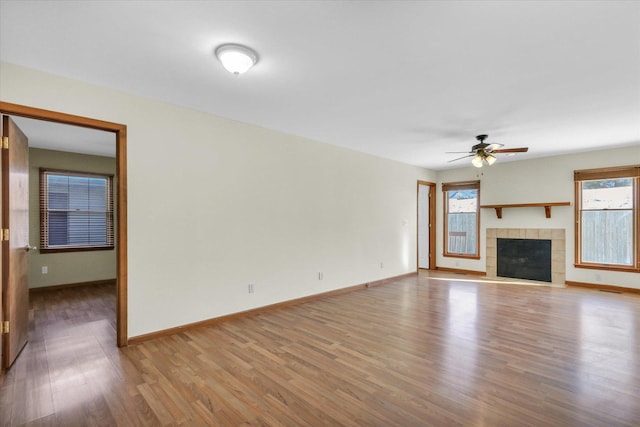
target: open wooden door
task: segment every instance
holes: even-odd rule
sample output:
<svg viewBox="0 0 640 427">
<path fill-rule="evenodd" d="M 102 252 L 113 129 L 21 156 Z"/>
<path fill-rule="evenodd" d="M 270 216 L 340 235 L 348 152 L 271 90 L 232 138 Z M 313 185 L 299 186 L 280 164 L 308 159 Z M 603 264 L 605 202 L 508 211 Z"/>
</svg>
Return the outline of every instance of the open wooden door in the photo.
<svg viewBox="0 0 640 427">
<path fill-rule="evenodd" d="M 430 186 L 418 183 L 418 269 L 430 269 L 430 253 L 431 249 L 429 245 L 430 228 L 429 201 L 431 196 L 430 191 Z"/>
<path fill-rule="evenodd" d="M 435 224 L 436 220 L 435 213 L 435 192 L 436 184 L 431 182 L 423 181 L 418 181 L 417 192 L 417 265 L 418 269 L 436 269 L 435 252 Z"/>
<path fill-rule="evenodd" d="M 28 220 L 29 198 L 28 139 L 8 116 L 2 116 L 2 123 L 2 234 L 2 253 L 3 337 L 4 367 L 9 368 L 24 347 L 28 339 L 29 322 L 28 317 L 29 304 L 28 283 L 28 271 L 29 227 Z"/>
</svg>

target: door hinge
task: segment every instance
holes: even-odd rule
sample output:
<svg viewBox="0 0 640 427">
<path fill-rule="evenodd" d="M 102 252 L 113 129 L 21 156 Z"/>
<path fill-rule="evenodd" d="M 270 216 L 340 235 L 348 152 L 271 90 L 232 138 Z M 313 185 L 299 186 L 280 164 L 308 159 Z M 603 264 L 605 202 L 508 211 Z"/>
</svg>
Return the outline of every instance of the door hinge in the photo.
<svg viewBox="0 0 640 427">
<path fill-rule="evenodd" d="M 10 330 L 10 322 L 8 321 L 3 321 L 2 326 L 2 334 L 8 334 Z"/>
<path fill-rule="evenodd" d="M 9 241 L 9 229 L 2 229 L 1 231 L 1 235 L 2 241 Z"/>
<path fill-rule="evenodd" d="M 2 148 L 4 149 L 8 149 L 9 147 L 9 140 L 8 136 L 3 136 L 2 139 Z"/>
</svg>

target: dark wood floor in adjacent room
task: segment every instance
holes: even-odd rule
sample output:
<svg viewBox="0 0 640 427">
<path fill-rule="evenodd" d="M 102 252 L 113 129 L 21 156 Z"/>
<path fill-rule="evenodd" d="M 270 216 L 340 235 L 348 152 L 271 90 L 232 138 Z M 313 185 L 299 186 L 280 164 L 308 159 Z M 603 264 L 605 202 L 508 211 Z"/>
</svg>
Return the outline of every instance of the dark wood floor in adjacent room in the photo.
<svg viewBox="0 0 640 427">
<path fill-rule="evenodd" d="M 564 289 L 485 282 L 466 276 L 422 274 L 418 277 L 288 307 L 119 349 L 115 345 L 114 286 L 104 285 L 32 294 L 31 340 L 0 386 L 0 425 L 39 425 L 64 426 L 89 425 L 339 426 L 640 426 L 640 296 L 574 288 Z"/>
</svg>

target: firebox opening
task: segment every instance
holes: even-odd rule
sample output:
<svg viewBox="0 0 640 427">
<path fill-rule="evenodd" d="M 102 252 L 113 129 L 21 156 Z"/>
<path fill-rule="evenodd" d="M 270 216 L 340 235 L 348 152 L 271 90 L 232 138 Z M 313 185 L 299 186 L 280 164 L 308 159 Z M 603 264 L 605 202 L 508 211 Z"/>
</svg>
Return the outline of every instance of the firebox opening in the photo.
<svg viewBox="0 0 640 427">
<path fill-rule="evenodd" d="M 519 239 L 497 238 L 497 276 L 502 277 L 525 279 L 539 281 L 552 282 L 551 265 L 551 240 L 539 239 Z"/>
</svg>

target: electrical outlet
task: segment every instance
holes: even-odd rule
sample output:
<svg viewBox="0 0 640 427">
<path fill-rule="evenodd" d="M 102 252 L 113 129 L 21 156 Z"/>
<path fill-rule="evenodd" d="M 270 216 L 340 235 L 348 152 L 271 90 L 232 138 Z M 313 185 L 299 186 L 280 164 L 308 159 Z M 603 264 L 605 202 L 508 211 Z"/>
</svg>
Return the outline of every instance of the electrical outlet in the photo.
<svg viewBox="0 0 640 427">
<path fill-rule="evenodd" d="M 48 274 L 48 266 L 42 266 L 42 274 Z"/>
<path fill-rule="evenodd" d="M 602 277 L 601 274 L 597 273 L 595 276 L 595 280 L 598 282 L 601 282 L 602 281 Z"/>
<path fill-rule="evenodd" d="M 248 293 L 252 294 L 253 292 L 254 294 L 255 288 L 255 284 L 251 283 L 249 284 L 248 285 Z"/>
<path fill-rule="evenodd" d="M 320 272 L 318 274 L 318 280 L 323 280 L 323 274 L 324 273 Z"/>
<path fill-rule="evenodd" d="M 380 262 L 380 269 L 383 269 L 384 267 L 384 266 L 383 262 Z"/>
</svg>

